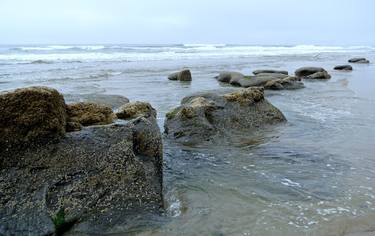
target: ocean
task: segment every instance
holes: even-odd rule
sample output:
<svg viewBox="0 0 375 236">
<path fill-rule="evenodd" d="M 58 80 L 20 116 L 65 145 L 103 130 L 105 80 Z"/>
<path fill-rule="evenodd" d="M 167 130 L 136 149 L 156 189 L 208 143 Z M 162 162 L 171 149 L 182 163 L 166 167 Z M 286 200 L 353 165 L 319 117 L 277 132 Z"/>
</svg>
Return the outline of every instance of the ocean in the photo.
<svg viewBox="0 0 375 236">
<path fill-rule="evenodd" d="M 118 95 L 124 96 L 133 101 L 149 101 L 158 111 L 158 123 L 162 132 L 165 114 L 174 107 L 178 106 L 182 98 L 197 92 L 233 90 L 238 89 L 217 82 L 214 78 L 220 71 L 236 71 L 248 74 L 257 69 L 281 69 L 293 74 L 296 69 L 303 66 L 319 66 L 325 68 L 333 77 L 328 81 L 304 81 L 305 89 L 289 91 L 266 91 L 266 98 L 283 112 L 289 122 L 269 130 L 263 130 L 242 143 L 219 147 L 196 148 L 179 146 L 168 140 L 164 141 L 164 191 L 166 211 L 162 216 L 150 217 L 147 222 L 134 220 L 132 227 L 120 226 L 114 229 L 114 235 L 252 235 L 262 236 L 281 235 L 346 235 L 353 232 L 374 231 L 375 227 L 375 106 L 375 64 L 353 64 L 353 72 L 333 71 L 334 66 L 347 63 L 348 58 L 360 56 L 375 62 L 375 46 L 320 46 L 308 45 L 286 46 L 262 46 L 215 44 L 176 44 L 169 45 L 0 45 L 0 92 L 21 87 L 38 85 L 56 88 L 64 95 L 67 102 L 79 101 L 84 97 L 106 96 L 108 100 L 115 101 Z M 169 81 L 166 76 L 183 68 L 190 68 L 193 78 L 192 82 Z"/>
</svg>

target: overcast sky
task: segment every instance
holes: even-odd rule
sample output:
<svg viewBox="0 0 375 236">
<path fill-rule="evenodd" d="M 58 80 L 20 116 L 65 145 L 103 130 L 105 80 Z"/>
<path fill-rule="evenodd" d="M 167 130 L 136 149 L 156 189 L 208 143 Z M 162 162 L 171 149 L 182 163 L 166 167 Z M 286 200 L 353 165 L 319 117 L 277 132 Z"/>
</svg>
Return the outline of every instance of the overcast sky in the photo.
<svg viewBox="0 0 375 236">
<path fill-rule="evenodd" d="M 221 43 L 289 45 L 296 44 L 343 45 L 375 45 L 375 0 L 370 0 L 0 0 L 0 44 L 15 44 L 36 43 L 47 44 L 128 43 L 148 44 L 173 43 Z"/>
</svg>

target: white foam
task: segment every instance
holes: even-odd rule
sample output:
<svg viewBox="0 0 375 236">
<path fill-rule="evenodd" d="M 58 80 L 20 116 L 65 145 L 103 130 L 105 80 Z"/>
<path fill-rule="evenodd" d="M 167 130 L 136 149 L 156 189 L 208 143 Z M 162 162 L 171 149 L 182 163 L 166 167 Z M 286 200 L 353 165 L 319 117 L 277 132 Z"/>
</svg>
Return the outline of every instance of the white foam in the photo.
<svg viewBox="0 0 375 236">
<path fill-rule="evenodd" d="M 281 184 L 282 184 L 286 186 L 297 187 L 301 187 L 301 184 L 297 182 L 295 182 L 289 179 L 285 178 L 283 178 Z"/>
<path fill-rule="evenodd" d="M 298 46 L 242 46 L 219 44 L 184 44 L 186 45 L 154 46 L 146 46 L 138 45 L 134 46 L 124 45 L 111 45 L 107 46 L 101 45 L 59 45 L 20 47 L 16 49 L 22 50 L 22 54 L 16 51 L 6 52 L 0 54 L 0 60 L 9 61 L 20 61 L 51 60 L 49 61 L 60 60 L 101 61 L 143 61 L 166 60 L 191 59 L 214 58 L 228 58 L 241 57 L 264 56 L 295 55 L 315 54 L 324 53 L 338 53 L 347 52 L 354 53 L 367 52 L 375 49 L 371 47 L 365 46 L 344 47 L 334 46 L 296 45 Z M 40 53 L 40 51 L 50 51 L 50 53 Z M 108 51 L 102 49 L 104 49 L 111 49 Z"/>
</svg>

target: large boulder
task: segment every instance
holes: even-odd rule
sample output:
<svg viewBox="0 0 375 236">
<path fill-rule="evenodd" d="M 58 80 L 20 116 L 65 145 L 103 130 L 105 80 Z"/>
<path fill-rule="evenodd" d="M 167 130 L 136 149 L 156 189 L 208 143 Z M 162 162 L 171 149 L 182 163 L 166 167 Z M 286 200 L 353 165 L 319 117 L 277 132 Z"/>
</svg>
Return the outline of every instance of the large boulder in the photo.
<svg viewBox="0 0 375 236">
<path fill-rule="evenodd" d="M 155 117 L 140 116 L 125 123 L 89 127 L 79 132 L 69 133 L 57 141 L 53 141 L 41 144 L 37 143 L 31 143 L 23 148 L 14 148 L 0 149 L 0 235 L 59 235 L 68 230 L 72 234 L 88 235 L 116 233 L 116 228 L 129 227 L 136 223 L 145 224 L 141 217 L 150 214 L 157 214 L 163 205 L 162 192 L 162 139 Z M 52 106 L 50 102 L 57 101 L 45 99 L 53 97 L 45 95 L 33 97 L 32 101 L 37 104 L 39 99 L 43 106 L 37 106 L 41 109 Z M 61 114 L 53 112 L 44 117 L 58 120 Z M 23 123 L 25 129 L 33 127 L 33 123 Z M 19 103 L 12 103 L 8 100 L 3 100 L 15 107 Z M 43 89 L 42 94 L 56 91 Z M 61 133 L 57 128 L 54 132 Z"/>
<path fill-rule="evenodd" d="M 325 69 L 320 67 L 304 67 L 297 69 L 295 72 L 296 77 L 306 79 L 330 79 L 331 77 Z"/>
<path fill-rule="evenodd" d="M 350 63 L 363 63 L 365 64 L 370 63 L 368 62 L 370 61 L 365 58 L 352 58 L 347 61 Z"/>
<path fill-rule="evenodd" d="M 335 66 L 334 69 L 335 70 L 348 71 L 352 71 L 353 69 L 351 65 L 337 65 L 339 66 Z"/>
<path fill-rule="evenodd" d="M 249 88 L 222 95 L 211 93 L 206 93 L 188 97 L 183 99 L 180 106 L 167 113 L 165 123 L 165 132 L 168 137 L 185 144 L 190 144 L 194 145 L 206 142 L 214 141 L 216 137 L 229 137 L 234 133 L 250 134 L 253 131 L 263 126 L 282 122 L 286 120 L 281 112 L 264 98 L 264 93 L 262 88 Z"/>
<path fill-rule="evenodd" d="M 266 69 L 262 69 L 264 70 L 257 70 L 253 71 L 253 74 L 256 75 L 266 73 L 272 73 L 283 74 L 288 75 L 288 71 L 280 70 Z"/>
<path fill-rule="evenodd" d="M 185 70 L 181 70 L 183 71 L 173 73 L 168 76 L 168 79 L 171 80 L 187 81 L 191 81 L 192 79 L 191 73 L 190 70 L 186 69 Z"/>
<path fill-rule="evenodd" d="M 147 116 L 145 117 L 151 116 L 155 118 L 156 118 L 156 110 L 152 107 L 150 103 L 137 101 L 135 102 L 128 103 L 120 107 L 118 112 L 116 114 L 117 118 L 122 119 L 132 119 L 136 118 L 140 116 Z"/>
<path fill-rule="evenodd" d="M 108 124 L 112 123 L 115 116 L 111 108 L 106 106 L 92 103 L 79 102 L 81 103 L 68 104 L 66 108 L 67 109 L 68 121 L 69 125 L 76 123 L 83 125 L 81 126 L 99 125 Z"/>
<path fill-rule="evenodd" d="M 0 93 L 0 149 L 7 146 L 17 145 L 27 142 L 31 142 L 45 140 L 57 139 L 64 135 L 66 122 L 66 112 L 64 98 L 59 92 L 53 89 L 45 87 L 29 87 L 7 92 Z"/>
</svg>

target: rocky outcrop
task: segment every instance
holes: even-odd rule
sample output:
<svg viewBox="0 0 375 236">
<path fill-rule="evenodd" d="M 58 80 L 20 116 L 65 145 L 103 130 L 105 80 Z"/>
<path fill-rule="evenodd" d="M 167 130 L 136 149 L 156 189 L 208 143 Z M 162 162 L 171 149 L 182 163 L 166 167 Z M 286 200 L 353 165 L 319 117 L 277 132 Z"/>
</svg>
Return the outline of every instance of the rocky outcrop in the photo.
<svg viewBox="0 0 375 236">
<path fill-rule="evenodd" d="M 282 113 L 264 98 L 264 93 L 262 88 L 247 88 L 235 92 L 222 95 L 218 95 L 213 93 L 206 93 L 188 97 L 183 99 L 180 106 L 167 113 L 165 123 L 165 132 L 167 136 L 181 143 L 194 145 L 203 143 L 213 141 L 218 137 L 229 137 L 234 133 L 239 133 L 248 134 L 262 126 L 279 123 L 286 120 Z"/>
<path fill-rule="evenodd" d="M 16 145 L 21 143 L 30 142 L 37 140 L 46 140 L 57 139 L 65 134 L 66 118 L 65 102 L 63 96 L 53 89 L 45 87 L 28 87 L 30 88 L 17 89 L 13 91 L 5 92 L 0 94 L 0 147 Z"/>
<path fill-rule="evenodd" d="M 155 118 L 156 118 L 156 110 L 152 107 L 150 103 L 137 101 L 135 102 L 128 103 L 120 107 L 118 112 L 116 114 L 117 118 L 122 119 L 132 119 L 136 118 L 140 116 L 144 116 L 148 117 L 151 116 Z"/>
<path fill-rule="evenodd" d="M 274 73 L 288 75 L 288 71 L 280 70 L 264 69 L 262 70 L 257 70 L 253 71 L 253 74 L 256 75 L 266 73 Z"/>
<path fill-rule="evenodd" d="M 339 66 L 335 66 L 334 69 L 335 70 L 348 71 L 352 71 L 353 69 L 351 65 L 337 65 Z"/>
<path fill-rule="evenodd" d="M 219 81 L 232 84 L 232 85 L 246 88 L 251 87 L 263 87 L 266 89 L 296 89 L 305 87 L 302 83 L 299 78 L 293 77 L 280 73 L 259 73 L 254 76 L 245 76 L 239 73 L 233 72 L 225 72 L 220 74 L 217 78 Z"/>
<path fill-rule="evenodd" d="M 112 123 L 115 116 L 111 108 L 109 107 L 93 103 L 89 103 L 79 102 L 81 103 L 69 104 L 66 107 L 68 118 L 69 125 L 72 125 L 72 123 L 77 123 L 83 125 L 81 126 L 100 125 L 108 124 Z"/>
<path fill-rule="evenodd" d="M 297 69 L 295 72 L 296 77 L 306 79 L 330 79 L 331 77 L 325 69 L 320 67 L 304 67 Z"/>
<path fill-rule="evenodd" d="M 63 98 L 56 90 L 45 88 L 28 88 L 0 95 L 2 108 L 5 113 L 0 113 L 1 121 L 8 121 L 15 118 L 22 129 L 5 130 L 3 125 L 0 131 L 17 139 L 17 146 L 8 146 L 0 149 L 0 235 L 57 235 L 69 230 L 72 234 L 100 234 L 113 233 L 117 226 L 131 226 L 133 219 L 141 219 L 143 215 L 159 213 L 162 203 L 162 139 L 155 117 L 140 115 L 123 123 L 88 127 L 78 132 L 64 134 L 65 120 L 65 106 Z M 41 142 L 44 138 L 57 135 L 60 139 L 51 139 Z M 30 132 L 38 134 L 25 138 Z M 23 144 L 18 141 L 28 141 Z"/>
<path fill-rule="evenodd" d="M 349 59 L 348 62 L 351 63 L 361 63 L 365 64 L 370 63 L 369 60 L 368 60 L 365 58 L 351 58 L 353 59 Z"/>
<path fill-rule="evenodd" d="M 179 72 L 176 72 L 168 76 L 168 79 L 171 80 L 187 81 L 191 81 L 192 79 L 191 73 L 190 70 L 186 69 Z"/>
</svg>

